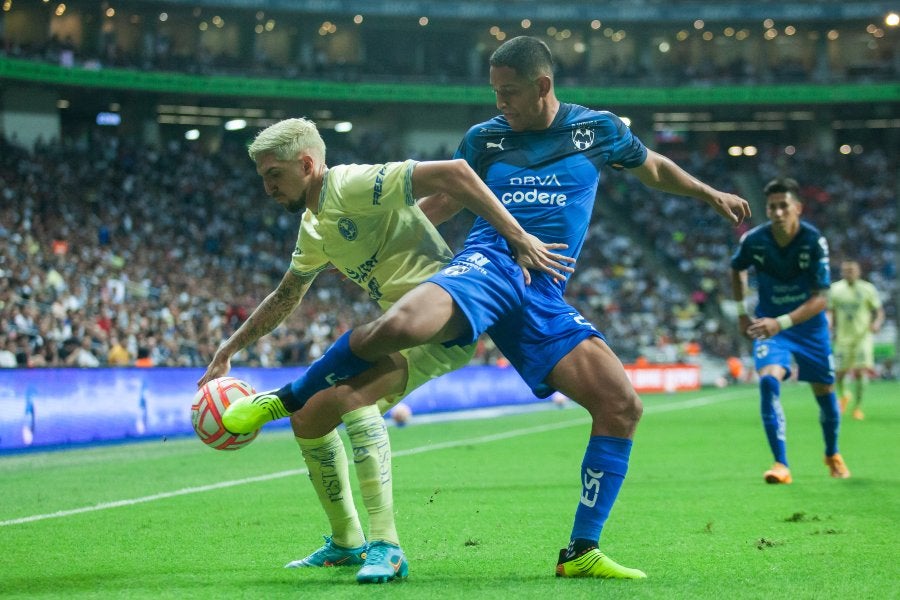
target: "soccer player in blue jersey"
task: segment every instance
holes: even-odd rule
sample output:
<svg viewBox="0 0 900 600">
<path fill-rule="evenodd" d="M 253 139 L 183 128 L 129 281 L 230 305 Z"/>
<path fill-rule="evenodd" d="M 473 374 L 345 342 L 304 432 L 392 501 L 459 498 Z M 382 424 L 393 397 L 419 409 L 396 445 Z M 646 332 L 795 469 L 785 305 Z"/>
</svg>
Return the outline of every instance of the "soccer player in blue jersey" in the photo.
<svg viewBox="0 0 900 600">
<path fill-rule="evenodd" d="M 789 178 L 779 178 L 768 183 L 764 189 L 768 222 L 745 233 L 731 260 L 733 293 L 738 305 L 740 331 L 753 340 L 755 367 L 760 377 L 761 414 L 764 428 L 775 462 L 764 474 L 764 481 L 773 484 L 789 484 L 792 480 L 786 449 L 785 416 L 779 399 L 781 382 L 791 373 L 791 356 L 797 362 L 799 379 L 810 383 L 820 410 L 820 421 L 825 443 L 825 462 L 833 478 L 848 478 L 851 474 L 838 451 L 839 412 L 834 388 L 835 372 L 825 311 L 830 280 L 828 242 L 814 226 L 800 219 L 802 208 L 797 181 Z M 748 316 L 744 301 L 747 284 L 747 269 L 755 268 L 759 298 L 753 319 Z"/>
<path fill-rule="evenodd" d="M 319 391 L 338 382 L 343 411 L 375 400 L 361 391 L 357 375 L 395 351 L 424 343 L 469 344 L 486 331 L 537 395 L 543 398 L 558 390 L 587 409 L 593 420 L 582 463 L 580 498 L 568 547 L 560 551 L 555 574 L 566 577 L 644 578 L 644 572 L 620 565 L 599 551 L 599 536 L 625 477 L 634 433 L 643 408 L 622 366 L 601 333 L 563 299 L 567 274 L 535 274 L 527 286 L 507 244 L 486 222 L 477 218 L 463 249 L 443 270 L 405 295 L 381 317 L 346 334 L 298 379 L 280 389 L 237 400 L 223 417 L 227 427 L 234 432 L 253 431 L 267 421 L 294 412 Z M 713 189 L 679 168 L 670 160 L 646 148 L 616 115 L 560 102 L 554 93 L 552 56 L 546 44 L 532 37 L 519 37 L 502 44 L 491 57 L 490 78 L 500 116 L 470 128 L 455 155 L 466 160 L 528 232 L 568 246 L 559 252 L 575 259 L 584 244 L 602 167 L 626 168 L 650 187 L 703 200 L 734 225 L 749 216 L 749 205 L 743 198 Z M 436 201 L 448 215 L 459 209 L 452 196 L 443 195 Z"/>
</svg>

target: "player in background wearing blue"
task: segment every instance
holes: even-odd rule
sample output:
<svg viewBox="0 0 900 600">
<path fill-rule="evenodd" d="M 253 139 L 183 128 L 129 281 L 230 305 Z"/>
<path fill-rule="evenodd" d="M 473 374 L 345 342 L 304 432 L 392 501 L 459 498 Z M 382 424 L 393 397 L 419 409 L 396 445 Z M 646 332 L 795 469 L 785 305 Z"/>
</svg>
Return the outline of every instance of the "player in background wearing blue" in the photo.
<svg viewBox="0 0 900 600">
<path fill-rule="evenodd" d="M 461 196 L 472 210 L 497 224 L 516 246 L 522 265 L 555 273 L 572 269 L 555 260 L 557 244 L 544 245 L 522 228 L 464 161 L 406 161 L 372 165 L 325 165 L 326 147 L 314 123 L 305 119 L 285 119 L 263 130 L 248 148 L 269 196 L 290 212 L 301 213 L 297 241 L 289 267 L 278 287 L 262 301 L 246 321 L 219 347 L 198 386 L 228 373 L 233 355 L 273 330 L 298 307 L 319 272 L 333 265 L 368 293 L 384 310 L 448 263 L 453 254 L 415 199 L 449 189 Z M 288 563 L 287 567 L 360 566 L 356 579 L 363 583 L 381 583 L 406 575 L 407 567 L 395 525 L 390 467 L 390 443 L 381 413 L 424 382 L 469 363 L 475 345 L 450 347 L 429 343 L 389 357 L 384 370 L 374 369 L 362 387 L 383 401 L 351 411 L 337 412 L 336 388 L 327 389 L 291 418 L 295 434 L 315 490 L 333 530 L 323 546 L 305 558 Z M 353 452 L 355 470 L 369 521 L 369 540 L 363 533 L 350 488 L 348 459 L 335 426 L 344 422 Z M 328 425 L 314 429 L 324 419 Z"/>
<path fill-rule="evenodd" d="M 764 475 L 764 481 L 773 484 L 789 484 L 792 480 L 786 449 L 785 417 L 780 401 L 781 382 L 790 375 L 792 355 L 798 366 L 798 379 L 809 382 L 820 409 L 820 421 L 825 443 L 825 462 L 832 477 L 847 478 L 851 475 L 838 450 L 839 412 L 834 387 L 834 363 L 829 337 L 829 328 L 825 312 L 830 281 L 828 242 L 814 226 L 800 219 L 802 208 L 797 181 L 789 178 L 771 180 L 764 188 L 768 221 L 744 234 L 731 260 L 731 275 L 734 298 L 738 304 L 739 326 L 742 333 L 753 340 L 755 367 L 759 375 L 762 421 L 775 463 Z M 758 287 L 758 302 L 753 319 L 749 317 L 744 302 L 747 286 L 747 269 L 755 268 Z"/>
<path fill-rule="evenodd" d="M 375 400 L 357 392 L 354 376 L 390 353 L 423 343 L 469 344 L 486 331 L 539 398 L 558 390 L 587 409 L 593 419 L 581 470 L 581 491 L 568 547 L 560 551 L 555 574 L 568 577 L 644 578 L 644 572 L 617 564 L 598 549 L 600 534 L 625 477 L 635 429 L 643 407 L 620 362 L 598 330 L 563 299 L 566 275 L 537 273 L 527 286 L 506 242 L 483 220 L 477 218 L 463 249 L 446 268 L 404 296 L 381 317 L 346 334 L 306 371 L 303 377 L 273 392 L 266 392 L 235 401 L 222 418 L 231 432 L 253 431 L 274 416 L 297 411 L 314 393 L 337 382 L 346 410 Z M 490 80 L 502 115 L 469 129 L 456 154 L 467 161 L 528 232 L 568 246 L 562 253 L 576 258 L 585 241 L 602 167 L 627 168 L 647 186 L 703 200 L 734 225 L 749 216 L 749 204 L 740 197 L 716 190 L 694 178 L 665 157 L 647 149 L 616 115 L 560 102 L 554 93 L 552 56 L 546 44 L 532 37 L 519 37 L 502 44 L 490 58 Z M 459 208 L 452 198 L 443 197 L 443 208 L 450 214 Z"/>
</svg>

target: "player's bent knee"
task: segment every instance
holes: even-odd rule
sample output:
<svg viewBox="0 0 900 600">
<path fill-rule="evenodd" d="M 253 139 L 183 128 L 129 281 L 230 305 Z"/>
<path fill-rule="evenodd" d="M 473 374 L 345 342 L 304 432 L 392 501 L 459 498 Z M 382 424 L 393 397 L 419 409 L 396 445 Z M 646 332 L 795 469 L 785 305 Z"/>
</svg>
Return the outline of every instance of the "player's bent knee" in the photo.
<svg viewBox="0 0 900 600">
<path fill-rule="evenodd" d="M 639 396 L 635 392 L 629 406 L 630 419 L 635 423 L 639 422 L 642 417 L 644 409 L 643 403 Z"/>
<path fill-rule="evenodd" d="M 580 402 L 589 412 L 595 423 L 601 425 L 602 429 L 610 434 L 625 437 L 629 437 L 634 431 L 643 414 L 643 404 L 639 396 L 632 391 L 614 395 L 608 395 L 602 398 L 596 398 L 588 402 Z"/>
<path fill-rule="evenodd" d="M 625 396 L 621 402 L 617 403 L 615 407 L 616 413 L 616 417 L 624 424 L 636 425 L 642 417 L 643 411 L 643 404 L 639 396 L 635 392 Z"/>
<path fill-rule="evenodd" d="M 298 437 L 303 437 L 304 429 L 304 423 L 299 411 L 298 411 L 291 414 L 289 418 L 294 435 Z"/>
</svg>

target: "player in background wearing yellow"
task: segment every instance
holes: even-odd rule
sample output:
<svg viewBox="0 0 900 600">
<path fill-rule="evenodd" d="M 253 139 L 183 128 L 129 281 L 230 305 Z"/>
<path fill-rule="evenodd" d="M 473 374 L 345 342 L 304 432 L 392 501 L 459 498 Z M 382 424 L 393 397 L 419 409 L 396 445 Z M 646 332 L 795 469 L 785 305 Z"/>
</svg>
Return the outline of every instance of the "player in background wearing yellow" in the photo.
<svg viewBox="0 0 900 600">
<path fill-rule="evenodd" d="M 764 481 L 773 484 L 791 484 L 792 478 L 787 459 L 785 417 L 780 401 L 780 385 L 790 375 L 792 356 L 798 367 L 798 380 L 809 382 L 820 410 L 820 422 L 825 444 L 824 461 L 833 478 L 847 478 L 851 475 L 838 450 L 840 415 L 834 390 L 834 366 L 825 311 L 830 280 L 828 242 L 814 226 L 800 219 L 802 209 L 797 182 L 789 177 L 771 180 L 764 188 L 767 221 L 744 234 L 731 260 L 732 289 L 739 308 L 739 326 L 742 333 L 753 340 L 755 367 L 760 377 L 760 411 L 764 428 L 775 462 L 764 474 Z M 753 319 L 748 315 L 744 303 L 747 286 L 747 269 L 755 268 L 758 286 L 758 302 Z"/>
<path fill-rule="evenodd" d="M 870 374 L 874 368 L 874 345 L 873 334 L 879 331 L 885 319 L 884 309 L 875 286 L 861 278 L 861 269 L 858 261 L 846 260 L 841 263 L 841 280 L 831 286 L 828 299 L 828 307 L 833 334 L 836 369 L 836 381 L 841 413 L 845 411 L 852 397 L 854 404 L 852 415 L 854 419 L 861 420 L 865 417 L 861 407 L 864 393 L 868 384 Z M 845 380 L 848 373 L 853 375 L 855 383 L 853 396 L 845 390 Z"/>
<path fill-rule="evenodd" d="M 572 269 L 556 260 L 569 260 L 549 250 L 566 248 L 564 244 L 541 244 L 535 236 L 528 235 L 463 160 L 417 162 L 413 160 L 375 165 L 325 166 L 326 147 L 313 122 L 303 119 L 286 119 L 262 131 L 248 148 L 268 195 L 291 213 L 302 213 L 297 243 L 288 269 L 278 287 L 266 297 L 234 334 L 222 343 L 197 386 L 228 373 L 233 355 L 275 329 L 300 303 L 318 273 L 331 264 L 364 289 L 384 309 L 445 266 L 453 254 L 415 199 L 447 192 L 474 212 L 492 222 L 514 248 L 525 278 L 530 279 L 525 267 L 554 274 Z M 475 345 L 451 347 L 430 343 L 395 354 L 372 372 L 369 381 L 384 393 L 378 406 L 372 405 L 340 415 L 335 388 L 329 388 L 292 417 L 292 425 L 312 482 L 333 530 L 322 547 L 305 558 L 285 565 L 291 567 L 362 565 L 356 577 L 361 582 L 384 582 L 407 574 L 408 565 L 400 547 L 394 520 L 389 440 L 381 414 L 422 383 L 469 363 Z M 340 437 L 332 425 L 315 431 L 322 419 L 345 424 L 353 451 L 354 464 L 369 522 L 369 540 L 364 535 L 351 493 L 348 462 Z"/>
</svg>

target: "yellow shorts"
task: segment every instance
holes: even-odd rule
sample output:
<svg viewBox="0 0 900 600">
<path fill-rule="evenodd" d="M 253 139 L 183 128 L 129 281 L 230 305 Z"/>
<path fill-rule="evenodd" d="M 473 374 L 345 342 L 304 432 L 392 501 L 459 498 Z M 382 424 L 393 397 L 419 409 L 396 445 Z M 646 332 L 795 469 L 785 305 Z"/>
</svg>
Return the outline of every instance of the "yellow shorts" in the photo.
<svg viewBox="0 0 900 600">
<path fill-rule="evenodd" d="M 847 340 L 835 340 L 833 349 L 837 371 L 847 371 L 857 368 L 866 368 L 870 369 L 874 368 L 874 344 L 872 336 L 866 336 L 862 338 Z"/>
<path fill-rule="evenodd" d="M 469 364 L 476 350 L 476 343 L 463 346 L 456 346 L 446 347 L 441 344 L 428 344 L 400 351 L 407 361 L 408 367 L 408 377 L 406 386 L 403 392 L 378 400 L 377 405 L 383 414 L 418 387 L 433 379 Z"/>
</svg>

